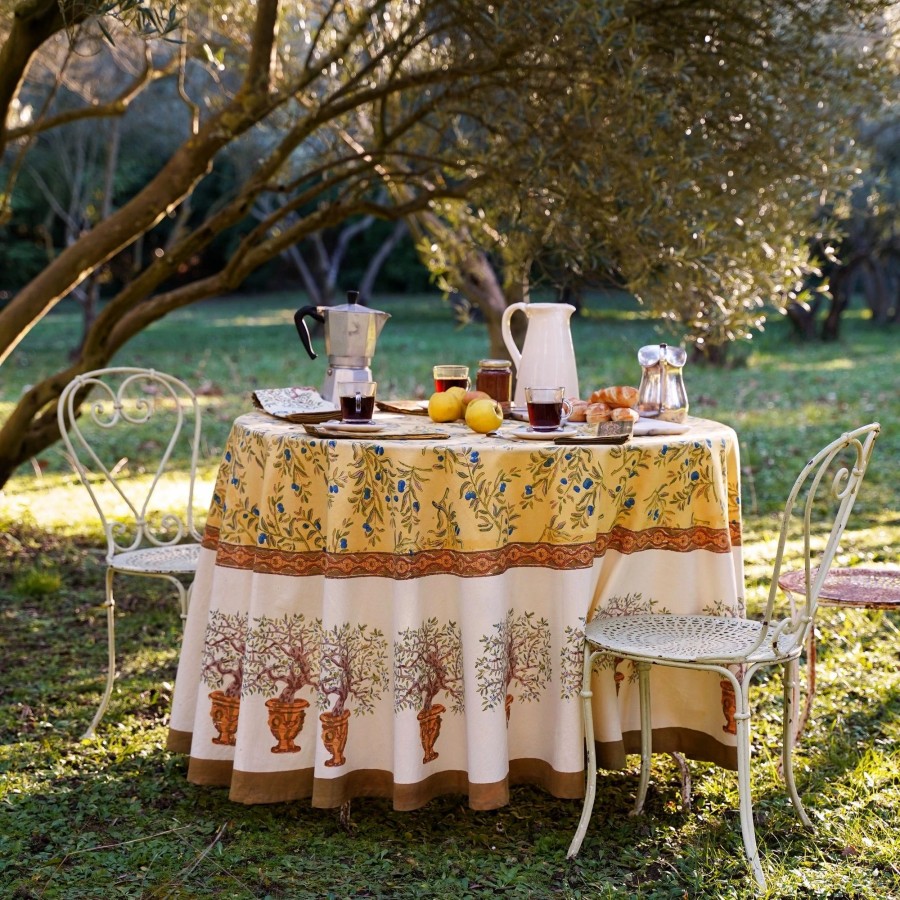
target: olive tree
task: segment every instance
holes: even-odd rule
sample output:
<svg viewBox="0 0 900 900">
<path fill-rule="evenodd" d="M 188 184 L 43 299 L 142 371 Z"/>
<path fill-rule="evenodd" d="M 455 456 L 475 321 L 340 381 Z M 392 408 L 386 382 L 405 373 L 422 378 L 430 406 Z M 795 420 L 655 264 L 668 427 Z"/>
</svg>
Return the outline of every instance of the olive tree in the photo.
<svg viewBox="0 0 900 900">
<path fill-rule="evenodd" d="M 550 72 L 563 69 L 588 20 L 557 24 L 562 5 L 548 4 L 537 22 L 513 0 L 488 6 L 471 0 L 368 0 L 361 2 L 330 0 L 293 4 L 259 0 L 255 4 L 213 3 L 201 11 L 186 5 L 177 31 L 181 44 L 163 44 L 153 34 L 146 64 L 127 87 L 133 93 L 157 77 L 177 78 L 188 117 L 184 137 L 144 187 L 62 250 L 0 310 L 0 365 L 41 318 L 96 270 L 186 204 L 212 165 L 234 142 L 247 141 L 259 156 L 249 177 L 195 225 L 185 228 L 106 304 L 93 321 L 77 357 L 27 390 L 0 429 L 0 485 L 21 463 L 56 439 L 55 403 L 63 386 L 77 373 L 106 363 L 132 336 L 174 309 L 236 288 L 251 272 L 286 248 L 355 214 L 398 220 L 443 198 L 460 197 L 485 174 L 460 157 L 455 139 L 470 108 L 487 109 L 490 96 L 536 93 Z M 0 55 L 4 67 L 8 113 L 32 64 L 49 44 L 95 40 L 99 19 L 81 16 L 85 3 L 25 0 L 16 7 Z M 218 271 L 172 287 L 172 276 L 226 230 L 250 220 L 237 248 Z M 4 139 L 13 152 L 27 151 L 27 142 L 49 127 L 63 124 L 48 103 L 44 114 L 7 129 Z M 120 89 L 76 111 L 82 117 L 126 114 L 132 94 Z M 201 97 L 191 96 L 186 69 L 204 62 L 222 74 Z M 267 192 L 287 199 L 257 222 L 252 215 L 256 199 Z M 404 185 L 404 198 L 383 199 L 385 178 Z M 547 45 L 545 35 L 554 28 L 562 38 L 559 46 Z M 108 21 L 103 28 L 120 41 Z"/>
<path fill-rule="evenodd" d="M 177 7 L 148 0 L 21 0 L 0 19 L 0 150 L 5 148 L 10 184 L 39 136 L 79 118 L 125 116 L 147 86 L 170 79 L 182 107 L 183 134 L 145 184 L 85 229 L 0 309 L 0 367 L 46 314 L 108 262 L 185 210 L 211 168 L 237 146 L 254 155 L 254 164 L 221 202 L 187 218 L 96 315 L 75 358 L 27 390 L 0 428 L 0 486 L 20 464 L 57 439 L 55 404 L 64 385 L 76 374 L 104 364 L 142 329 L 175 309 L 234 289 L 259 266 L 320 231 L 368 215 L 411 223 L 424 250 L 451 282 L 484 302 L 495 322 L 508 300 L 526 298 L 534 263 L 549 251 L 576 271 L 611 271 L 658 312 L 690 324 L 698 344 L 718 345 L 759 325 L 761 301 L 787 297 L 804 258 L 808 209 L 845 180 L 849 145 L 841 130 L 849 109 L 868 109 L 889 25 L 877 19 L 890 0 L 688 0 L 675 4 L 650 0 L 549 0 L 537 5 L 514 0 L 317 0 L 288 4 L 273 0 L 221 0 Z M 122 52 L 139 37 L 130 78 L 96 86 L 80 107 L 62 111 L 52 102 L 58 85 L 86 46 L 94 53 Z M 214 270 L 180 282 L 172 277 L 238 225 L 241 232 L 233 253 Z M 54 76 L 41 91 L 30 79 L 40 65 Z M 21 100 L 29 89 L 30 116 Z"/>
<path fill-rule="evenodd" d="M 460 291 L 483 310 L 498 350 L 499 317 L 507 304 L 527 297 L 530 283 L 546 256 L 582 277 L 607 276 L 636 294 L 653 313 L 684 331 L 699 355 L 721 361 L 729 345 L 762 329 L 767 310 L 784 311 L 804 299 L 810 273 L 834 251 L 826 239 L 845 209 L 866 157 L 855 136 L 896 92 L 897 19 L 891 4 L 842 2 L 714 2 L 605 4 L 608 16 L 593 51 L 574 54 L 564 90 L 549 90 L 521 107 L 516 146 L 509 147 L 506 132 L 494 143 L 495 158 L 516 161 L 474 186 L 464 199 L 443 202 L 440 215 L 417 214 L 421 251 L 448 291 Z M 540 180 L 521 178 L 528 170 L 541 172 Z M 574 159 L 564 138 L 580 149 Z"/>
</svg>

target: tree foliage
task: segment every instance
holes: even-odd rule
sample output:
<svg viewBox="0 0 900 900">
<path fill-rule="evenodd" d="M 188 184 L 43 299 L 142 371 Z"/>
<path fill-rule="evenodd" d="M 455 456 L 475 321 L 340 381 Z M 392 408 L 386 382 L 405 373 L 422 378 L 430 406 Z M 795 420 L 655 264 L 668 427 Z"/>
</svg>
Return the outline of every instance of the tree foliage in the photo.
<svg viewBox="0 0 900 900">
<path fill-rule="evenodd" d="M 890 0 L 688 0 L 684 3 L 558 0 L 533 5 L 515 0 L 309 0 L 302 2 L 224 0 L 178 7 L 149 0 L 21 0 L 0 19 L 0 142 L 7 179 L 0 206 L 11 218 L 27 161 L 54 129 L 116 117 L 128 122 L 142 96 L 169 86 L 163 124 L 173 140 L 160 142 L 156 168 L 133 190 L 114 193 L 107 213 L 95 217 L 0 309 L 0 366 L 53 307 L 113 261 L 129 257 L 129 277 L 94 319 L 75 358 L 27 391 L 0 429 L 0 485 L 23 462 L 57 438 L 54 405 L 63 385 L 75 374 L 104 364 L 144 327 L 177 308 L 236 288 L 258 268 L 296 244 L 358 216 L 408 220 L 452 284 L 476 295 L 494 317 L 505 302 L 526 297 L 535 264 L 547 260 L 576 273 L 609 272 L 641 295 L 652 308 L 689 325 L 698 341 L 718 345 L 759 325 L 760 303 L 791 298 L 809 240 L 808 212 L 849 182 L 854 148 L 843 132 L 849 116 L 876 108 L 890 31 Z M 240 176 L 213 205 L 191 202 L 209 176 L 240 159 Z M 227 260 L 211 271 L 191 264 L 226 236 L 232 242 Z M 97 76 L 103 60 L 113 59 L 123 74 L 115 78 Z"/>
</svg>

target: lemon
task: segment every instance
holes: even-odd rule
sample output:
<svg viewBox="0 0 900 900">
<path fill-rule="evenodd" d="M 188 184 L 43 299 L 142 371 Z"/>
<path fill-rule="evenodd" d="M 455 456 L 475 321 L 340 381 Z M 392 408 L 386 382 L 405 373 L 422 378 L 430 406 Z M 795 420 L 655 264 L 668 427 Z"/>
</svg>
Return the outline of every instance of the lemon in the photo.
<svg viewBox="0 0 900 900">
<path fill-rule="evenodd" d="M 463 407 L 461 395 L 456 392 L 466 393 L 458 389 L 451 388 L 447 391 L 433 393 L 428 402 L 428 414 L 433 422 L 449 422 L 461 418 L 463 414 Z"/>
<path fill-rule="evenodd" d="M 466 410 L 465 417 L 466 424 L 474 431 L 483 434 L 496 430 L 503 421 L 503 415 L 501 407 L 495 400 L 488 398 L 486 399 L 478 399 L 470 402 Z"/>
</svg>

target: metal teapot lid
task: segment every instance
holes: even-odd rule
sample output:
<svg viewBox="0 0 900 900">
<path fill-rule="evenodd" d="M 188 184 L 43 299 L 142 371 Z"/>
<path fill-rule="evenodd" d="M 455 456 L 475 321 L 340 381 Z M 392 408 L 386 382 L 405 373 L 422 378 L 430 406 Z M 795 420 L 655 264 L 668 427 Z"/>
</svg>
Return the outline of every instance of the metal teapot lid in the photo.
<svg viewBox="0 0 900 900">
<path fill-rule="evenodd" d="M 390 317 L 388 313 L 363 305 L 358 302 L 359 296 L 359 291 L 347 291 L 347 303 L 324 308 L 328 313 L 337 312 L 345 312 Z"/>
<path fill-rule="evenodd" d="M 667 365 L 680 368 L 685 364 L 687 355 L 683 348 L 671 346 L 664 343 L 643 346 L 638 352 L 638 361 L 641 366 L 652 366 L 664 361 Z"/>
</svg>

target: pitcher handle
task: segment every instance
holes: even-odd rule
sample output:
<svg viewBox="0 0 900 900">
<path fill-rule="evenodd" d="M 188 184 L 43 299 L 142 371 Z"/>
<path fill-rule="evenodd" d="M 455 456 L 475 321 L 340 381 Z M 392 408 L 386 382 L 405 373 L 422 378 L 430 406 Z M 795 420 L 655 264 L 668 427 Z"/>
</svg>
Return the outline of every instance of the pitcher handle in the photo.
<svg viewBox="0 0 900 900">
<path fill-rule="evenodd" d="M 513 314 L 517 311 L 525 312 L 527 308 L 527 304 L 523 302 L 517 302 L 510 305 L 504 310 L 501 321 L 501 331 L 504 342 L 517 373 L 520 365 L 522 355 L 513 338 L 510 327 L 510 321 Z"/>
</svg>

